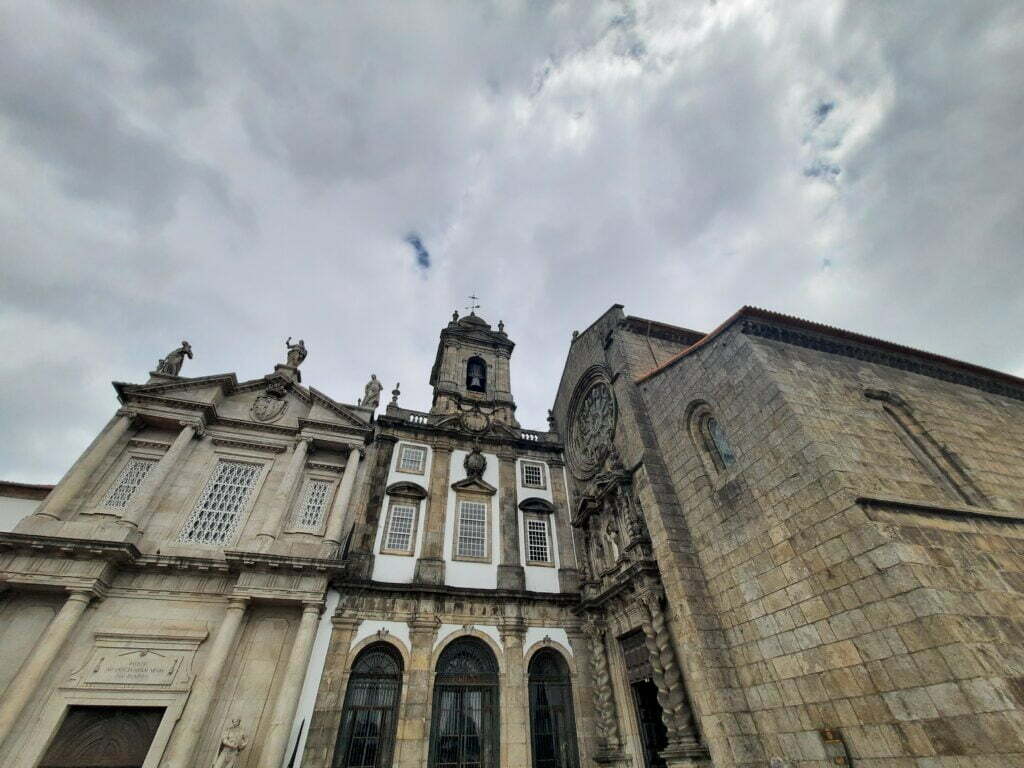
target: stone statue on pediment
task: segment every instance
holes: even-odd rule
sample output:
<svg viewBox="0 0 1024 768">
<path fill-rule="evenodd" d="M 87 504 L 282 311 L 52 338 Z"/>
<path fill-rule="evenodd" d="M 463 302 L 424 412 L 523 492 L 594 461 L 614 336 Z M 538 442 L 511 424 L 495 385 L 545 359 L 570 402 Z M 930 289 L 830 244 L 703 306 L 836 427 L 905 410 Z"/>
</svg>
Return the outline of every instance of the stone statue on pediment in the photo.
<svg viewBox="0 0 1024 768">
<path fill-rule="evenodd" d="M 371 374 L 371 378 L 364 387 L 364 396 L 360 403 L 362 407 L 374 409 L 378 407 L 380 399 L 380 394 L 383 388 L 375 374 Z"/>
<path fill-rule="evenodd" d="M 159 360 L 156 369 L 156 373 L 167 375 L 175 376 L 179 375 L 185 357 L 193 359 L 193 352 L 190 344 L 187 340 L 183 340 L 180 346 L 167 355 L 166 357 Z"/>
<path fill-rule="evenodd" d="M 287 353 L 287 365 L 293 368 L 298 368 L 307 356 L 307 349 L 304 343 L 304 340 L 300 339 L 297 344 L 292 344 L 290 335 L 286 341 Z"/>
<path fill-rule="evenodd" d="M 240 719 L 236 718 L 231 721 L 231 725 L 223 732 L 220 750 L 211 768 L 237 768 L 240 754 L 248 745 L 245 734 L 241 730 Z"/>
</svg>

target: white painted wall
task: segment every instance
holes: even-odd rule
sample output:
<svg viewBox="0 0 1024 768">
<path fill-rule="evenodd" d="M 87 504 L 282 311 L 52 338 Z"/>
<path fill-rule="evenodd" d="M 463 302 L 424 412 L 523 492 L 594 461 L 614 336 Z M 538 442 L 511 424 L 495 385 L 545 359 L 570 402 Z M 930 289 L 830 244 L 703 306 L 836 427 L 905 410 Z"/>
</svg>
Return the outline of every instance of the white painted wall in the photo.
<svg viewBox="0 0 1024 768">
<path fill-rule="evenodd" d="M 20 520 L 32 514 L 41 502 L 37 500 L 0 496 L 0 532 L 11 532 Z"/>
<path fill-rule="evenodd" d="M 353 635 L 350 645 L 350 649 L 381 630 L 386 630 L 391 637 L 398 640 L 404 644 L 407 653 L 411 653 L 411 641 L 409 625 L 405 622 L 378 620 L 363 620 Z M 349 666 L 355 659 L 350 659 Z"/>
<path fill-rule="evenodd" d="M 333 626 L 331 620 L 340 599 L 340 592 L 330 588 L 326 594 L 325 608 L 320 618 L 295 717 L 288 742 L 289 747 L 285 759 L 286 765 L 296 747 L 296 739 L 299 745 L 293 768 L 301 768 L 303 752 L 313 712 L 316 697 L 321 679 Z"/>
<path fill-rule="evenodd" d="M 499 484 L 498 460 L 495 454 L 483 453 L 487 463 L 482 479 L 499 490 L 490 500 L 491 541 L 490 539 L 491 563 L 466 562 L 453 560 L 453 534 L 455 522 L 456 492 L 450 489 L 447 496 L 444 536 L 444 551 L 443 556 L 446 562 L 446 572 L 445 583 L 452 586 L 482 589 L 497 589 L 497 566 L 500 561 L 500 513 L 499 502 L 501 491 Z M 454 450 L 452 454 L 449 478 L 449 485 L 466 478 L 467 474 L 463 465 L 468 452 L 464 450 Z"/>
<path fill-rule="evenodd" d="M 552 627 L 528 627 L 526 633 L 524 640 L 524 655 L 535 644 L 543 640 L 546 636 L 563 647 L 558 650 L 564 650 L 571 656 L 573 654 L 566 630 L 562 628 Z"/>
<path fill-rule="evenodd" d="M 462 625 L 448 624 L 442 624 L 439 628 L 433 647 L 435 651 L 451 634 L 464 630 Z M 497 626 L 474 624 L 472 628 L 485 634 L 493 640 L 499 648 L 504 648 Z"/>
<path fill-rule="evenodd" d="M 382 546 L 388 507 L 390 503 L 390 496 L 385 493 L 379 514 L 374 549 L 375 554 L 372 580 L 393 583 L 412 583 L 414 577 L 416 561 L 421 552 L 427 505 L 428 499 L 419 500 L 414 551 L 412 556 L 385 554 L 380 552 Z M 423 486 L 429 493 L 429 482 L 433 457 L 433 449 L 424 444 L 407 441 L 401 441 L 395 444 L 385 488 L 396 482 L 407 481 Z M 414 445 L 426 448 L 427 453 L 424 475 L 397 471 L 402 445 Z"/>
<path fill-rule="evenodd" d="M 528 498 L 539 498 L 553 504 L 551 488 L 550 467 L 544 462 L 527 459 L 544 465 L 546 489 L 528 488 L 522 484 L 522 458 L 516 461 L 516 488 L 517 522 L 519 529 L 520 555 L 521 561 L 524 565 L 526 590 L 542 592 L 559 592 L 558 574 L 557 570 L 560 565 L 558 557 L 558 544 L 556 527 L 554 519 L 549 521 L 550 546 L 555 567 L 532 566 L 526 565 L 526 535 L 523 511 L 518 510 L 518 504 Z"/>
</svg>

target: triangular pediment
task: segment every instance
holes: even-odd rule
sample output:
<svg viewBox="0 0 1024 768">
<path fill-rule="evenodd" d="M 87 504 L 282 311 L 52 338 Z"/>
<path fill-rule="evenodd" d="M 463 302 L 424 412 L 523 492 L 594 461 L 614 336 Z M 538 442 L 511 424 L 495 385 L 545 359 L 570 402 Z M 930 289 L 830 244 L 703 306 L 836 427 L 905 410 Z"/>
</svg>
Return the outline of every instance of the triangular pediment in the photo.
<svg viewBox="0 0 1024 768">
<path fill-rule="evenodd" d="M 238 383 L 235 374 L 228 373 L 193 378 L 161 376 L 155 377 L 145 384 L 135 384 L 124 382 L 112 382 L 113 387 L 122 401 L 128 401 L 134 396 L 143 396 L 148 399 L 157 398 L 166 398 L 170 400 L 185 400 L 210 403 L 221 393 L 230 393 L 236 390 Z"/>
<path fill-rule="evenodd" d="M 369 425 L 372 417 L 372 410 L 343 404 L 310 386 L 310 393 L 313 407 L 310 413 L 310 419 L 337 421 L 346 426 L 365 428 Z"/>
<path fill-rule="evenodd" d="M 490 495 L 496 494 L 497 490 L 496 488 L 480 478 L 467 478 L 456 482 L 451 485 L 452 490 L 475 492 Z"/>
</svg>

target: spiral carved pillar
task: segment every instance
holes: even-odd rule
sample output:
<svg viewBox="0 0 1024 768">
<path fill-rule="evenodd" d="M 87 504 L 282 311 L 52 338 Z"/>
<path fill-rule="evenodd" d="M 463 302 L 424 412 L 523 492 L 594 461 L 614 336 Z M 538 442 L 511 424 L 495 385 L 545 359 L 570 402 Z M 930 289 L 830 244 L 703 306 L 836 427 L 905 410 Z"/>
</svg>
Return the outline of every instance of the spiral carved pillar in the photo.
<svg viewBox="0 0 1024 768">
<path fill-rule="evenodd" d="M 662 754 L 672 766 L 673 762 L 670 756 L 684 758 L 701 758 L 707 756 L 707 751 L 700 743 L 681 670 L 672 642 L 665 614 L 661 606 L 662 594 L 659 590 L 644 593 L 640 596 L 649 616 L 642 624 L 650 657 L 654 681 L 658 690 L 658 701 L 661 706 L 668 737 L 668 746 Z"/>
<path fill-rule="evenodd" d="M 605 629 L 591 619 L 584 624 L 583 629 L 590 643 L 594 698 L 600 752 L 617 753 L 622 749 L 613 690 L 610 676 L 605 637 Z"/>
</svg>

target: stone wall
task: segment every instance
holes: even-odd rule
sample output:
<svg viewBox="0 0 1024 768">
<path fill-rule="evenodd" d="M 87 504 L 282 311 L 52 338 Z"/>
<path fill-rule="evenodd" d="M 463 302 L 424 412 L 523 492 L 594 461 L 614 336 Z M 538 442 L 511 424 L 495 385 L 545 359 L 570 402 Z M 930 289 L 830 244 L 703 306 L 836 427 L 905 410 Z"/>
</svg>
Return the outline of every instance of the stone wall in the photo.
<svg viewBox="0 0 1024 768">
<path fill-rule="evenodd" d="M 1018 680 L 1024 653 L 1020 570 L 1024 521 L 1017 518 L 1024 481 L 1024 405 L 1017 401 L 911 372 L 746 335 L 737 324 L 711 342 L 641 384 L 668 473 L 693 541 L 750 714 L 700 709 L 731 732 L 749 734 L 749 746 L 802 767 L 821 766 L 845 744 L 856 766 L 997 766 L 1022 764 L 1024 726 Z M 704 400 L 724 427 L 736 458 L 736 465 L 716 473 L 690 435 L 690 406 Z M 714 749 L 715 766 L 743 765 L 742 755 Z"/>
</svg>

